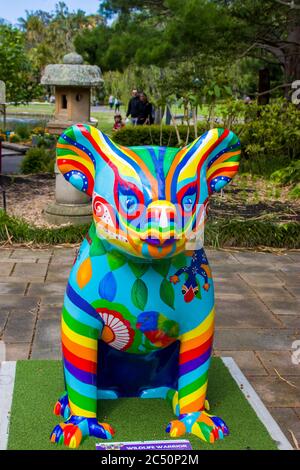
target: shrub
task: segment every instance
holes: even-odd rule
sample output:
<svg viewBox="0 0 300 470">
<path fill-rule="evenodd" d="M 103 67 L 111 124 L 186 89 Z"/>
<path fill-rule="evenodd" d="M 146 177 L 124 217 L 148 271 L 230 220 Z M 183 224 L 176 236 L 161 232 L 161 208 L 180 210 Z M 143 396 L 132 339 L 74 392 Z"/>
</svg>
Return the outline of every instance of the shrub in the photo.
<svg viewBox="0 0 300 470">
<path fill-rule="evenodd" d="M 255 104 L 245 105 L 237 101 L 227 104 L 221 112 L 222 122 L 215 123 L 214 127 L 228 127 L 239 136 L 242 146 L 242 154 L 240 171 L 268 178 L 276 171 L 288 167 L 300 157 L 300 111 L 291 103 L 280 99 L 269 105 L 262 107 Z M 147 145 L 158 145 L 178 147 L 178 142 L 174 126 L 171 126 L 146 126 L 138 126 L 132 127 L 128 126 L 115 133 L 112 139 L 124 146 Z M 188 130 L 187 126 L 179 125 L 178 130 L 183 144 L 190 142 L 195 138 L 193 126 Z M 202 121 L 197 124 L 199 136 L 211 127 L 206 121 Z"/>
<path fill-rule="evenodd" d="M 49 149 L 54 149 L 58 140 L 53 135 L 47 134 L 46 133 L 42 135 L 38 134 L 32 134 L 32 145 L 35 147 L 43 147 Z"/>
<path fill-rule="evenodd" d="M 55 153 L 56 152 L 47 150 L 42 147 L 40 148 L 32 148 L 27 151 L 21 165 L 21 169 L 22 173 L 27 174 L 49 172 L 54 173 Z"/>
<path fill-rule="evenodd" d="M 235 128 L 242 142 L 243 153 L 244 157 L 242 161 L 241 170 L 269 178 L 274 172 L 288 166 L 300 157 L 300 114 L 296 106 L 284 100 L 280 99 L 267 106 L 261 107 L 254 104 L 248 105 L 247 112 L 244 116 L 245 123 L 241 125 L 237 124 Z"/>
<path fill-rule="evenodd" d="M 44 135 L 45 133 L 45 127 L 37 126 L 39 127 L 35 127 L 32 131 L 32 134 L 39 135 Z"/>
<path fill-rule="evenodd" d="M 9 137 L 11 138 L 9 139 L 11 143 L 18 143 L 22 140 L 20 138 L 17 134 L 13 134 Z"/>
<path fill-rule="evenodd" d="M 173 147 L 179 147 L 177 136 L 174 126 L 166 126 L 153 125 L 151 126 L 130 126 L 122 128 L 113 135 L 113 140 L 117 143 L 126 146 L 153 145 L 159 145 Z M 178 129 L 181 140 L 185 145 L 185 142 L 189 143 L 195 139 L 194 129 L 191 125 L 188 131 L 188 126 L 180 125 L 179 124 Z M 209 127 L 206 122 L 198 123 L 198 136 L 205 132 Z"/>
<path fill-rule="evenodd" d="M 22 140 L 26 140 L 29 139 L 31 133 L 30 129 L 30 125 L 25 123 L 20 123 L 15 126 L 15 132 Z"/>
<path fill-rule="evenodd" d="M 289 195 L 291 198 L 292 199 L 300 199 L 300 183 L 298 183 L 294 188 L 290 190 Z"/>
<path fill-rule="evenodd" d="M 292 184 L 300 182 L 300 160 L 293 162 L 288 166 L 279 170 L 276 171 L 271 174 L 271 180 L 272 180 L 277 183 L 284 184 Z"/>
</svg>

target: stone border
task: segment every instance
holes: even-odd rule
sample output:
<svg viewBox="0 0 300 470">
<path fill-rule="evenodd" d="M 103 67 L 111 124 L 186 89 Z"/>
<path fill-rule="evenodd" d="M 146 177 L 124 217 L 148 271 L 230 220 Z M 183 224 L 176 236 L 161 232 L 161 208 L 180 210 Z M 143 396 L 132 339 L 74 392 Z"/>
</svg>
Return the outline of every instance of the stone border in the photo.
<svg viewBox="0 0 300 470">
<path fill-rule="evenodd" d="M 10 412 L 12 403 L 14 384 L 15 380 L 16 366 L 16 362 L 10 361 L 3 361 L 0 365 L 0 431 L 0 450 L 6 450 L 8 441 L 9 430 Z"/>
<path fill-rule="evenodd" d="M 261 400 L 234 360 L 230 357 L 221 357 L 222 361 L 229 371 L 233 378 L 260 420 L 264 425 L 270 435 L 275 440 L 279 450 L 293 450 L 293 447 L 283 433 L 278 425 Z M 10 414 L 11 409 L 14 385 L 16 369 L 16 361 L 5 361 L 1 363 L 0 374 L 0 394 L 1 398 L 0 403 L 0 450 L 6 450 L 8 442 Z"/>
<path fill-rule="evenodd" d="M 232 357 L 221 357 L 224 364 L 228 369 L 231 375 L 237 384 L 240 390 L 243 394 L 272 438 L 276 443 L 279 450 L 293 450 L 292 446 L 282 431 L 279 426 L 265 406 L 254 389 L 244 375 Z"/>
</svg>

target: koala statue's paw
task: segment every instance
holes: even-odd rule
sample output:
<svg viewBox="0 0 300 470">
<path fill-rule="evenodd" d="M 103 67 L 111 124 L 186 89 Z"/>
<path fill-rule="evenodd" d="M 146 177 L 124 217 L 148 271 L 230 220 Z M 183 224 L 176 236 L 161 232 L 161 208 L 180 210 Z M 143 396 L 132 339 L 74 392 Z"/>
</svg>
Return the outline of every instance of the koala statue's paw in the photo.
<svg viewBox="0 0 300 470">
<path fill-rule="evenodd" d="M 176 437 L 184 435 L 186 433 L 190 433 L 209 443 L 214 443 L 217 439 L 222 439 L 229 434 L 228 428 L 224 421 L 219 417 L 210 415 L 205 411 L 200 411 L 202 412 L 189 413 L 179 416 L 179 419 L 170 421 L 165 431 L 170 434 L 171 437 Z"/>
<path fill-rule="evenodd" d="M 88 418 L 72 415 L 66 422 L 58 424 L 53 430 L 50 436 L 51 442 L 65 445 L 71 448 L 77 448 L 80 444 L 83 438 L 87 436 L 91 436 L 103 439 L 111 439 L 116 431 L 107 423 L 99 423 L 96 418 Z"/>
<path fill-rule="evenodd" d="M 58 416 L 62 416 L 66 420 L 70 418 L 71 412 L 69 404 L 69 401 L 67 393 L 64 393 L 58 400 L 55 405 L 53 410 L 54 414 Z"/>
</svg>

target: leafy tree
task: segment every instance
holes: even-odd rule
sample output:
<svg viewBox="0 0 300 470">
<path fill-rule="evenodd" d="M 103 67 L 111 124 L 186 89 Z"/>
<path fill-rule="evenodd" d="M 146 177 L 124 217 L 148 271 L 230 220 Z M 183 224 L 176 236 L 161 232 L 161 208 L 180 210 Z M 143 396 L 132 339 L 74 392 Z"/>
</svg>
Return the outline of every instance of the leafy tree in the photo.
<svg viewBox="0 0 300 470">
<path fill-rule="evenodd" d="M 40 89 L 36 77 L 35 72 L 25 50 L 25 41 L 24 34 L 17 29 L 10 26 L 0 25 L 0 61 L 1 65 L 0 70 L 0 80 L 4 81 L 6 85 L 6 90 L 7 100 L 15 103 L 26 102 L 30 100 L 40 92 Z"/>
<path fill-rule="evenodd" d="M 123 44 L 129 44 L 132 38 L 132 32 L 136 33 L 134 42 L 133 57 L 134 61 L 140 64 L 157 64 L 162 65 L 171 59 L 181 60 L 193 58 L 200 54 L 207 57 L 213 52 L 214 61 L 224 59 L 229 50 L 233 54 L 234 46 L 228 40 L 229 35 L 235 28 L 236 20 L 231 18 L 218 4 L 210 0 L 187 0 L 183 2 L 178 0 L 133 0 L 129 1 L 123 0 L 102 0 L 100 4 L 100 12 L 107 18 L 116 17 L 111 27 L 115 34 L 121 34 Z M 114 43 L 114 34 L 111 41 Z"/>
<path fill-rule="evenodd" d="M 94 28 L 103 21 L 99 15 L 86 15 L 84 10 L 70 11 L 64 2 L 59 2 L 56 6 L 54 11 L 49 13 L 42 10 L 32 11 L 26 10 L 26 18 L 19 18 L 19 26 L 25 34 L 26 45 L 30 59 L 40 71 L 49 63 L 53 63 L 60 62 L 65 54 L 74 50 L 73 42 L 75 37 L 80 31 Z"/>
<path fill-rule="evenodd" d="M 262 7 L 262 2 L 258 0 L 223 0 L 222 3 L 228 10 L 233 18 L 236 18 L 240 26 L 239 29 L 236 42 L 247 51 L 247 55 L 254 57 L 258 57 L 267 61 L 272 57 L 276 59 L 277 63 L 281 66 L 284 73 L 284 83 L 289 85 L 292 81 L 300 78 L 300 4 L 299 0 L 287 1 L 289 0 L 265 0 Z M 286 86 L 286 91 L 290 88 Z"/>
<path fill-rule="evenodd" d="M 282 69 L 284 78 L 280 81 L 288 84 L 300 77 L 300 0 L 265 0 L 262 5 L 261 0 L 187 0 L 183 2 L 178 0 L 101 0 L 100 11 L 107 19 L 114 19 L 111 27 L 112 34 L 104 54 L 98 53 L 98 60 L 103 61 L 113 48 L 115 56 L 124 49 L 127 62 L 131 60 L 141 65 L 150 64 L 163 65 L 170 61 L 192 61 L 201 56 L 202 67 L 240 61 L 247 56 L 257 60 L 251 63 L 259 68 L 270 64 L 277 81 L 279 77 L 278 66 Z M 118 34 L 118 41 L 114 38 Z M 135 34 L 131 33 L 135 28 Z"/>
</svg>

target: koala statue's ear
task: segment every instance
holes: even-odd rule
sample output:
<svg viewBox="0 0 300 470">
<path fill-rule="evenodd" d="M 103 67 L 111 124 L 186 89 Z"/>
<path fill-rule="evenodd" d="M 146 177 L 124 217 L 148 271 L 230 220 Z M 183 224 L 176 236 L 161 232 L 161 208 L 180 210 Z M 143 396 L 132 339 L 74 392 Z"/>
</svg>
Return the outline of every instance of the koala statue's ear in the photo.
<svg viewBox="0 0 300 470">
<path fill-rule="evenodd" d="M 189 148 L 189 152 L 196 156 L 198 164 L 206 173 L 207 184 L 209 194 L 219 191 L 227 184 L 228 184 L 237 172 L 239 167 L 239 162 L 241 151 L 240 143 L 238 137 L 231 131 L 217 128 L 210 130 L 193 142 Z"/>
<path fill-rule="evenodd" d="M 78 124 L 66 129 L 63 134 L 59 137 L 56 148 L 57 160 L 57 164 L 58 168 L 66 180 L 70 183 L 77 189 L 84 192 L 90 196 L 92 196 L 93 191 L 97 157 L 97 152 L 94 143 L 94 135 L 99 132 L 95 127 Z"/>
<path fill-rule="evenodd" d="M 239 162 L 241 154 L 241 145 L 239 139 L 232 131 L 221 129 L 214 129 L 208 132 L 211 145 L 211 148 L 207 156 L 207 167 L 206 174 L 209 193 L 220 191 L 225 185 L 229 183 L 238 171 L 239 167 Z"/>
<path fill-rule="evenodd" d="M 95 174 L 98 167 L 105 162 L 111 165 L 110 157 L 112 156 L 113 152 L 120 151 L 118 146 L 111 141 L 106 135 L 94 127 L 82 124 L 78 124 L 69 128 L 60 136 L 56 148 L 57 152 L 57 164 L 58 168 L 68 182 L 72 184 L 77 189 L 84 192 L 90 196 L 93 194 Z"/>
</svg>

